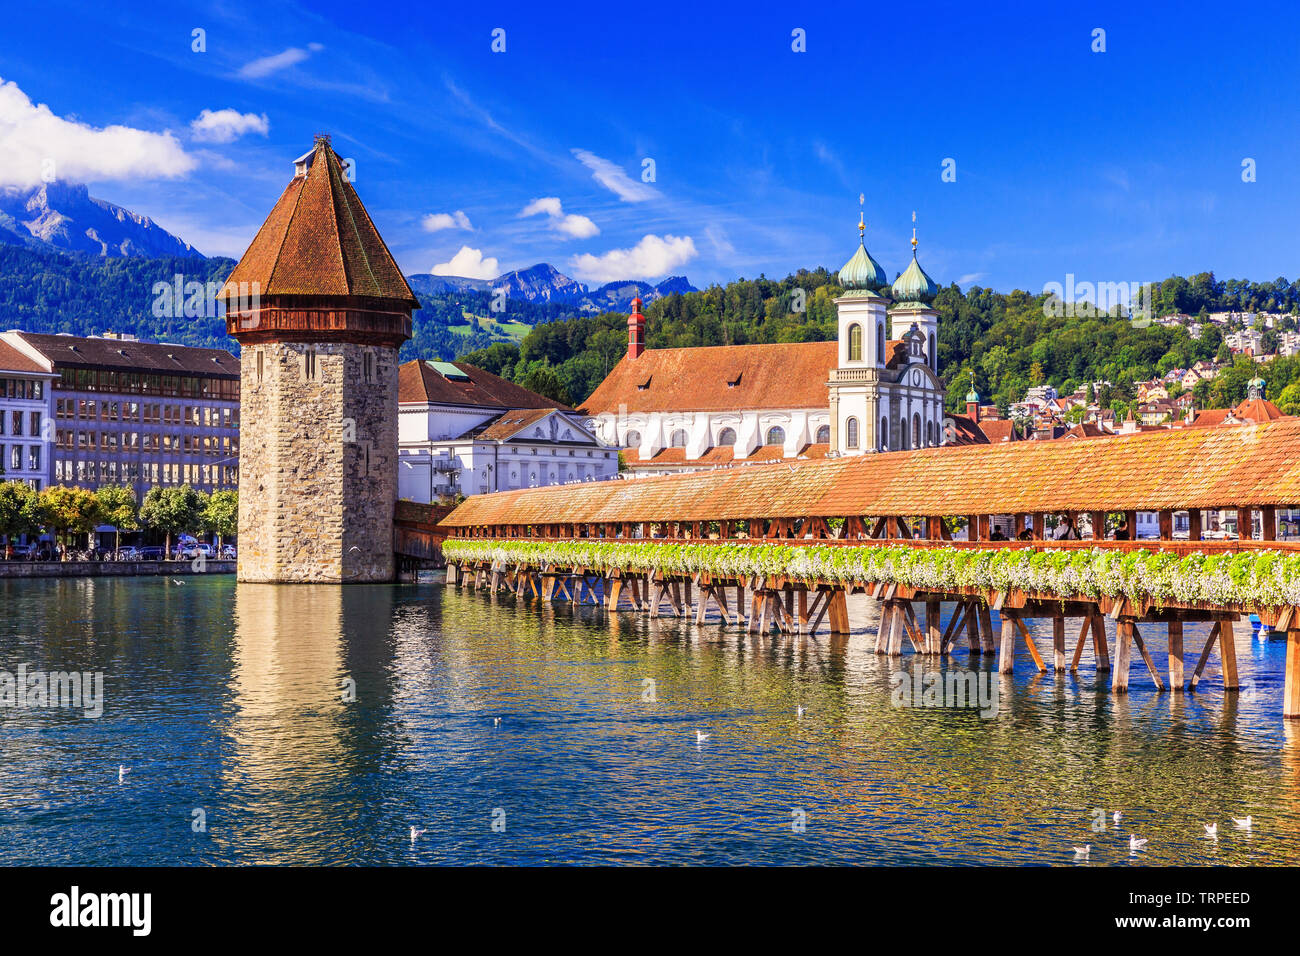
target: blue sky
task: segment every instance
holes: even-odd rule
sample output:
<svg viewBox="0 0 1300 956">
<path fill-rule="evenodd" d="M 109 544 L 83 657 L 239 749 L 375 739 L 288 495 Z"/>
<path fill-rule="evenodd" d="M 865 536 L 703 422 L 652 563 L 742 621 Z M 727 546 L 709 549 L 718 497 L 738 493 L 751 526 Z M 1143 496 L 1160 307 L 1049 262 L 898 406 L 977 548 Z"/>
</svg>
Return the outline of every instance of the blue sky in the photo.
<svg viewBox="0 0 1300 956">
<path fill-rule="evenodd" d="M 29 179 L 37 157 L 54 154 L 65 178 L 91 181 L 91 193 L 152 217 L 208 254 L 240 255 L 318 131 L 329 131 L 339 154 L 356 159 L 356 187 L 404 270 L 493 273 L 545 261 L 586 282 L 685 274 L 697 285 L 823 265 L 838 268 L 856 248 L 859 192 L 866 194 L 867 247 L 892 273 L 906 267 L 913 209 L 917 212 L 922 264 L 939 282 L 1039 289 L 1049 281 L 1134 282 L 1199 271 L 1260 280 L 1298 274 L 1294 221 L 1300 198 L 1297 152 L 1297 9 L 1283 5 L 1046 5 L 709 4 L 690 3 L 409 5 L 230 1 L 217 4 L 30 3 L 6 10 L 0 64 L 0 178 Z M 495 28 L 505 29 L 505 53 L 490 50 Z M 192 51 L 194 28 L 205 30 L 206 52 Z M 806 32 L 806 53 L 792 51 L 794 29 Z M 1241 181 L 1246 158 L 1256 161 L 1256 182 Z M 940 178 L 945 158 L 955 160 L 956 182 Z M 655 160 L 655 182 L 641 182 L 646 158 Z M 1092 52 L 1096 28 L 1105 29 L 1105 53 Z"/>
</svg>

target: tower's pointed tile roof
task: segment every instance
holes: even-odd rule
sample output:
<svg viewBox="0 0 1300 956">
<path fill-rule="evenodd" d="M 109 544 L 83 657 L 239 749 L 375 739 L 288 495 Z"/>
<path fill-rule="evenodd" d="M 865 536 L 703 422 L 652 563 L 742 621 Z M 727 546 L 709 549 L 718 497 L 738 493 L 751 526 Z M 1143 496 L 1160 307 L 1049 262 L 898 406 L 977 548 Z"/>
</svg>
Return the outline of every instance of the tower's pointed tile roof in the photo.
<svg viewBox="0 0 1300 956">
<path fill-rule="evenodd" d="M 325 137 L 318 137 L 314 149 L 295 162 L 296 173 L 228 279 L 220 297 L 237 295 L 240 283 L 256 283 L 260 296 L 295 295 L 358 296 L 396 300 L 417 309 L 420 305 L 343 170 L 341 161 Z"/>
</svg>

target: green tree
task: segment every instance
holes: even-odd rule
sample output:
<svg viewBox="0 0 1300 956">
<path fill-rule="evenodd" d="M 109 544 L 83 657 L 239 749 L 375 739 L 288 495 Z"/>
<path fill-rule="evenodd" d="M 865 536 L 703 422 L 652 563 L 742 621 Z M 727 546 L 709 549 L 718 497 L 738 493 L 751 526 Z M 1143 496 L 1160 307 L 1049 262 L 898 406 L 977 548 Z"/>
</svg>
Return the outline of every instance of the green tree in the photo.
<svg viewBox="0 0 1300 956">
<path fill-rule="evenodd" d="M 146 494 L 140 510 L 140 520 L 148 527 L 165 535 L 166 556 L 171 558 L 171 535 L 197 529 L 203 507 L 203 497 L 187 483 L 180 486 L 153 486 Z"/>
<path fill-rule="evenodd" d="M 219 555 L 223 539 L 237 534 L 238 520 L 238 492 L 234 490 L 219 490 L 211 493 L 205 501 L 201 520 L 204 531 L 216 535 Z"/>
<path fill-rule="evenodd" d="M 133 488 L 126 485 L 103 485 L 95 491 L 95 496 L 98 500 L 103 521 L 115 527 L 114 550 L 120 549 L 120 536 L 122 531 L 134 531 L 140 528 L 138 517 L 139 503 Z"/>
<path fill-rule="evenodd" d="M 535 365 L 527 371 L 519 383 L 523 387 L 565 405 L 570 405 L 570 397 L 567 389 L 552 367 L 544 365 Z"/>
<path fill-rule="evenodd" d="M 69 535 L 90 534 L 102 519 L 99 502 L 94 493 L 84 488 L 57 485 L 45 488 L 39 494 L 39 510 L 44 519 L 42 523 L 50 529 L 57 542 Z"/>
<path fill-rule="evenodd" d="M 0 483 L 0 534 L 9 539 L 24 534 L 36 534 L 40 528 L 40 514 L 38 505 L 38 493 L 25 482 L 9 481 Z"/>
</svg>

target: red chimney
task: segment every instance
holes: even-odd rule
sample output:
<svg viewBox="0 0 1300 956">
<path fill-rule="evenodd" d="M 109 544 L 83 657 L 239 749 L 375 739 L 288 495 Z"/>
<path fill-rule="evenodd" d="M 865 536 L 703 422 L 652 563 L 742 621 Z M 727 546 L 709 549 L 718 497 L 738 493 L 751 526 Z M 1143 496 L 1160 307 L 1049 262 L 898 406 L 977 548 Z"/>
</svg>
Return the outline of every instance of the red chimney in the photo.
<svg viewBox="0 0 1300 956">
<path fill-rule="evenodd" d="M 966 407 L 967 415 L 973 422 L 978 423 L 979 419 L 979 411 L 980 407 L 978 401 L 971 401 L 967 400 Z"/>
<path fill-rule="evenodd" d="M 628 318 L 628 358 L 637 359 L 645 350 L 645 319 L 641 311 L 642 300 L 638 297 L 634 297 L 631 304 L 632 311 Z"/>
</svg>

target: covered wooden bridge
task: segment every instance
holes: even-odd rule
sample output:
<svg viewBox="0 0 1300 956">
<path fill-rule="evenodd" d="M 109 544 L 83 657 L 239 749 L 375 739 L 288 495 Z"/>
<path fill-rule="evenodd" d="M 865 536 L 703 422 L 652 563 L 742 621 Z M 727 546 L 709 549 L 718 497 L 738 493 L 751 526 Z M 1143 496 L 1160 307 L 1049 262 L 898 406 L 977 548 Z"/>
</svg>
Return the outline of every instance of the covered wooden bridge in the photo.
<svg viewBox="0 0 1300 956">
<path fill-rule="evenodd" d="M 1113 691 L 1127 690 L 1130 658 L 1135 648 L 1160 690 L 1185 688 L 1182 627 L 1188 621 L 1212 622 L 1211 636 L 1186 683 L 1194 689 L 1212 653 L 1218 651 L 1226 690 L 1240 686 L 1230 628 L 1242 614 L 1254 613 L 1288 639 L 1284 714 L 1300 718 L 1300 544 L 1276 540 L 1278 511 L 1300 505 L 1300 418 L 1286 418 L 1260 425 L 1177 429 L 1119 437 L 932 449 L 786 464 L 743 466 L 669 477 L 509 491 L 470 498 L 441 521 L 452 580 L 576 602 L 600 602 L 613 612 L 627 605 L 657 615 L 665 608 L 704 621 L 712 607 L 724 623 L 743 623 L 752 631 L 813 632 L 825 622 L 834 633 L 849 631 L 845 594 L 864 590 L 882 603 L 876 651 L 898 655 L 908 643 L 919 653 L 947 654 L 965 633 L 972 653 L 1000 653 L 999 670 L 1010 673 L 1019 640 L 1041 670 L 1050 665 L 1029 635 L 1025 619 L 1052 619 L 1051 667 L 1076 670 L 1089 645 L 1098 670 L 1110 670 Z M 1159 537 L 1137 540 L 1106 539 L 1104 529 L 1122 519 L 1136 530 L 1138 512 L 1154 513 Z M 1206 512 L 1235 512 L 1243 538 L 1205 541 Z M 1167 633 L 1167 668 L 1158 668 L 1150 650 L 1155 624 Z M 1049 527 L 1067 522 L 1083 532 L 1079 540 L 1045 540 Z M 997 540 L 991 529 L 997 515 L 1010 522 L 1012 540 Z M 941 601 L 955 601 L 958 608 L 941 631 Z M 1108 646 L 1103 615 L 1116 621 L 1114 648 Z M 995 652 L 991 612 L 1002 620 Z"/>
</svg>

